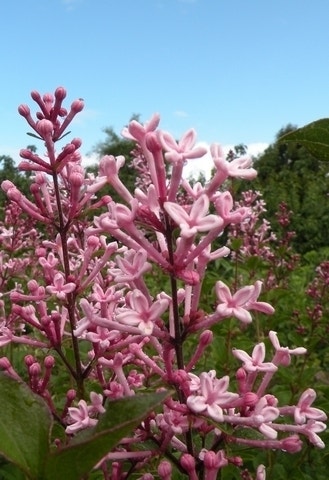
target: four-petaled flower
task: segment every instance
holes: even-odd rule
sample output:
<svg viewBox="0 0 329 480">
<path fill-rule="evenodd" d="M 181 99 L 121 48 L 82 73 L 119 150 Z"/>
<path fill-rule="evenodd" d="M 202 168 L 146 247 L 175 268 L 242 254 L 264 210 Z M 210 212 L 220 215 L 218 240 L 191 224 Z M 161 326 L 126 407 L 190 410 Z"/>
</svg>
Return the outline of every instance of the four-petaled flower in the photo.
<svg viewBox="0 0 329 480">
<path fill-rule="evenodd" d="M 261 342 L 254 347 L 253 351 L 251 356 L 246 353 L 245 351 L 237 349 L 233 349 L 232 352 L 234 356 L 243 362 L 243 368 L 248 372 L 273 372 L 277 370 L 277 366 L 270 362 L 264 362 L 265 356 L 265 346 L 263 342 Z"/>
<path fill-rule="evenodd" d="M 316 398 L 316 393 L 313 389 L 309 388 L 304 391 L 299 400 L 297 405 L 294 410 L 294 419 L 297 424 L 301 424 L 306 423 L 307 419 L 315 420 L 319 421 L 323 421 L 327 420 L 327 415 L 321 410 L 317 408 L 311 406 Z"/>
<path fill-rule="evenodd" d="M 222 225 L 224 221 L 216 215 L 212 214 L 207 215 L 209 208 L 209 199 L 207 195 L 203 194 L 194 202 L 189 212 L 188 212 L 181 206 L 173 202 L 164 202 L 164 208 L 169 215 L 179 226 L 181 230 L 181 236 L 187 238 L 193 237 L 195 235 L 199 232 L 207 232 Z"/>
<path fill-rule="evenodd" d="M 214 376 L 214 370 L 208 373 L 204 372 L 200 374 L 200 382 L 199 395 L 190 395 L 187 399 L 187 405 L 193 412 L 197 413 L 208 414 L 213 419 L 218 422 L 223 422 L 223 408 L 229 408 L 231 402 L 238 398 L 238 395 L 227 391 L 229 384 L 229 377 L 225 376 L 220 379 L 216 379 Z"/>
<path fill-rule="evenodd" d="M 218 304 L 216 310 L 222 317 L 234 316 L 242 322 L 245 323 L 250 323 L 252 320 L 249 310 L 257 310 L 271 315 L 274 311 L 273 307 L 269 304 L 265 302 L 258 302 L 257 299 L 260 293 L 262 283 L 258 281 L 253 285 L 243 287 L 232 295 L 228 287 L 221 281 L 217 281 L 215 288 L 216 294 L 221 303 Z"/>
<path fill-rule="evenodd" d="M 178 163 L 183 162 L 187 159 L 192 159 L 201 157 L 207 153 L 207 148 L 200 146 L 195 146 L 196 137 L 196 133 L 194 129 L 189 129 L 177 143 L 171 134 L 167 132 L 159 131 L 158 136 L 163 148 L 166 151 L 165 156 L 166 160 L 174 164 Z"/>
<path fill-rule="evenodd" d="M 56 295 L 57 299 L 64 300 L 66 297 L 67 293 L 70 293 L 74 291 L 76 287 L 76 284 L 72 282 L 65 283 L 65 280 L 63 275 L 59 272 L 57 272 L 54 277 L 53 281 L 53 285 L 50 285 L 46 286 L 46 291 L 51 294 Z"/>
<path fill-rule="evenodd" d="M 168 307 L 169 301 L 164 298 L 157 299 L 150 304 L 148 300 L 140 290 L 136 289 L 127 293 L 126 298 L 127 306 L 125 307 L 118 308 L 116 312 L 116 320 L 121 323 L 132 326 L 138 326 L 138 327 L 144 335 L 151 335 L 154 327 L 154 323 L 158 320 Z"/>
</svg>

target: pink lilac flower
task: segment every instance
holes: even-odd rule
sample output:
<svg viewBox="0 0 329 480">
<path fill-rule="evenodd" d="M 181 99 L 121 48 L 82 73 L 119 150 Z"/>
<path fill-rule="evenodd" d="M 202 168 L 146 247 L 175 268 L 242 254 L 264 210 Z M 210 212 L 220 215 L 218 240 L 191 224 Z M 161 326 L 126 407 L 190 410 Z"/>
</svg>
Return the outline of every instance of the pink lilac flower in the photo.
<svg viewBox="0 0 329 480">
<path fill-rule="evenodd" d="M 223 317 L 234 316 L 242 322 L 245 323 L 250 323 L 252 320 L 249 310 L 259 310 L 265 313 L 270 314 L 274 312 L 274 310 L 272 306 L 265 302 L 258 302 L 257 300 L 260 290 L 261 283 L 257 282 L 252 286 L 244 286 L 232 295 L 229 289 L 221 280 L 216 283 L 215 289 L 217 297 L 221 302 L 217 306 L 216 311 Z"/>
<path fill-rule="evenodd" d="M 243 368 L 248 372 L 273 372 L 277 370 L 277 367 L 273 363 L 269 362 L 264 362 L 265 356 L 265 345 L 262 341 L 254 347 L 253 351 L 251 356 L 242 350 L 237 349 L 233 349 L 232 352 L 234 356 L 243 362 Z"/>
<path fill-rule="evenodd" d="M 209 208 L 209 198 L 205 195 L 201 195 L 193 204 L 189 212 L 189 214 L 181 205 L 171 202 L 164 202 L 164 208 L 170 216 L 177 224 L 181 229 L 181 236 L 187 238 L 193 237 L 195 235 L 199 232 L 207 232 L 221 225 L 223 221 L 216 215 L 211 214 L 207 215 Z"/>
<path fill-rule="evenodd" d="M 82 399 L 78 403 L 78 407 L 68 407 L 69 420 L 70 424 L 66 428 L 66 434 L 73 434 L 77 432 L 82 429 L 95 426 L 97 423 L 97 419 L 89 417 L 89 410 L 86 401 Z"/>
<path fill-rule="evenodd" d="M 311 406 L 316 398 L 316 393 L 313 389 L 309 388 L 304 391 L 299 400 L 294 410 L 294 417 L 296 424 L 301 424 L 305 423 L 309 419 L 314 420 L 323 421 L 327 420 L 327 415 L 321 410 L 317 408 Z"/>
<path fill-rule="evenodd" d="M 200 374 L 200 395 L 190 395 L 187 399 L 187 405 L 193 412 L 198 413 L 207 414 L 216 421 L 221 422 L 223 421 L 223 408 L 228 407 L 230 403 L 238 397 L 238 394 L 232 393 L 227 391 L 229 384 L 229 377 L 225 376 L 220 379 L 214 378 L 212 372 L 211 374 L 204 372 Z"/>
<path fill-rule="evenodd" d="M 46 291 L 51 294 L 56 295 L 57 299 L 64 300 L 66 297 L 67 293 L 70 293 L 74 291 L 76 287 L 76 283 L 70 282 L 65 283 L 65 280 L 63 275 L 59 272 L 55 274 L 53 281 L 53 285 L 50 285 L 46 286 Z"/>
<path fill-rule="evenodd" d="M 303 347 L 299 347 L 292 349 L 287 348 L 289 347 L 282 347 L 277 337 L 277 333 L 273 331 L 269 331 L 269 338 L 272 344 L 276 351 L 273 361 L 276 365 L 282 365 L 286 366 L 290 365 L 291 361 L 291 355 L 302 355 L 306 354 L 307 350 Z"/>
<path fill-rule="evenodd" d="M 141 291 L 135 289 L 126 295 L 127 306 L 117 309 L 116 318 L 117 321 L 126 325 L 137 326 L 144 335 L 149 335 L 153 333 L 154 324 L 167 309 L 169 304 L 168 300 L 163 298 L 155 301 L 151 304 Z"/>
</svg>

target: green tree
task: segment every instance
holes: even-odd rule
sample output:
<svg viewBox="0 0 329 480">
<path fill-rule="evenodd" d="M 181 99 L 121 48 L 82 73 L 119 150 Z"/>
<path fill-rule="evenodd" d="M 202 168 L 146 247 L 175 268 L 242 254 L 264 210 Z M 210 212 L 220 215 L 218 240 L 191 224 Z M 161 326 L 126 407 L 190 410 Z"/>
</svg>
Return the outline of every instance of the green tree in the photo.
<svg viewBox="0 0 329 480">
<path fill-rule="evenodd" d="M 276 221 L 275 214 L 280 203 L 284 201 L 293 212 L 291 227 L 296 233 L 293 245 L 299 253 L 315 250 L 328 245 L 329 231 L 329 185 L 328 168 L 326 163 L 322 162 L 309 153 L 302 145 L 292 142 L 283 143 L 279 141 L 282 136 L 297 129 L 290 124 L 278 132 L 274 142 L 255 161 L 255 167 L 258 172 L 258 177 L 253 183 L 254 188 L 261 191 L 267 206 L 267 217 L 275 227 Z"/>
</svg>

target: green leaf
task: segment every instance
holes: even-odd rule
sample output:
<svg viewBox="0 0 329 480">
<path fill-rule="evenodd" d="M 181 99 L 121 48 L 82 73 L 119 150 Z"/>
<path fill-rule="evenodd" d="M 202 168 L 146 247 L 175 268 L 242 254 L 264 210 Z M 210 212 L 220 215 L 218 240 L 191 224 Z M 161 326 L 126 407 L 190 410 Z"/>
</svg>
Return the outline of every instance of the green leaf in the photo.
<svg viewBox="0 0 329 480">
<path fill-rule="evenodd" d="M 320 160 L 329 161 L 329 118 L 324 118 L 311 123 L 303 127 L 282 136 L 279 140 L 280 143 L 284 143 L 291 142 L 298 143 L 305 147 L 312 155 Z"/>
<path fill-rule="evenodd" d="M 169 395 L 168 391 L 163 393 L 154 393 L 139 395 L 109 402 L 106 412 L 100 416 L 98 423 L 94 428 L 84 431 L 77 435 L 69 446 L 50 454 L 46 466 L 44 480 L 57 480 L 60 478 L 65 478 L 65 480 L 80 480 L 84 475 L 88 474 L 97 463 L 120 442 L 123 437 L 127 435 L 152 411 L 159 405 L 163 403 L 164 399 Z"/>
<path fill-rule="evenodd" d="M 38 396 L 33 393 L 26 384 L 16 381 L 0 372 L 0 454 L 21 469 L 29 478 L 34 479 L 41 478 L 44 467 L 44 462 L 49 452 L 49 439 L 52 420 L 51 414 L 45 402 Z"/>
<path fill-rule="evenodd" d="M 41 140 L 43 139 L 39 136 L 31 132 L 27 132 L 27 136 L 28 135 L 32 137 L 37 139 Z"/>
</svg>

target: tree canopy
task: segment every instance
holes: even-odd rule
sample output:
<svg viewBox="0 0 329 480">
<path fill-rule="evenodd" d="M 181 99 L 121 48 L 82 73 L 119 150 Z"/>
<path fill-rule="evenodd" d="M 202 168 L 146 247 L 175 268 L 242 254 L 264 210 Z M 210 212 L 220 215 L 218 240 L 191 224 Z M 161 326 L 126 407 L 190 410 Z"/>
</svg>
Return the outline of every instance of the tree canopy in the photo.
<svg viewBox="0 0 329 480">
<path fill-rule="evenodd" d="M 305 147 L 296 142 L 283 142 L 279 139 L 284 135 L 295 130 L 295 126 L 290 124 L 278 131 L 274 142 L 264 152 L 255 159 L 255 167 L 258 172 L 258 177 L 253 183 L 254 188 L 261 191 L 267 206 L 267 217 L 275 225 L 275 215 L 281 202 L 285 202 L 293 213 L 291 227 L 297 233 L 293 244 L 298 252 L 302 253 L 328 246 L 329 230 L 329 180 L 327 164 L 311 155 Z"/>
</svg>

